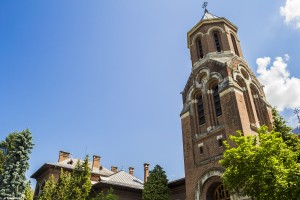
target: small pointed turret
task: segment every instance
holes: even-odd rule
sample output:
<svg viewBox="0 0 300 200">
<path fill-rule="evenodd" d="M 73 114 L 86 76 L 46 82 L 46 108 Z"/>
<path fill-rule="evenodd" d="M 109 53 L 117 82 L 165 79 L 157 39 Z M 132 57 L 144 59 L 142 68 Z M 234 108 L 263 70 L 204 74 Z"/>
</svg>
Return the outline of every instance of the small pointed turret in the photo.
<svg viewBox="0 0 300 200">
<path fill-rule="evenodd" d="M 203 20 L 210 19 L 214 19 L 219 18 L 219 17 L 211 13 L 205 8 L 204 14 L 201 19 L 201 22 Z"/>
</svg>

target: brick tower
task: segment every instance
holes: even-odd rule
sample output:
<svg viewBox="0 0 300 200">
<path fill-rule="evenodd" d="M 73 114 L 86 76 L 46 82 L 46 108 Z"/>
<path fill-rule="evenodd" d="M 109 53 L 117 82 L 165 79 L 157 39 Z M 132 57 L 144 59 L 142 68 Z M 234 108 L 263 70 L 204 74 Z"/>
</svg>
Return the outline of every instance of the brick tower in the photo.
<svg viewBox="0 0 300 200">
<path fill-rule="evenodd" d="M 183 109 L 181 113 L 184 157 L 186 184 L 186 200 L 210 200 L 245 199 L 241 197 L 230 195 L 223 187 L 220 177 L 224 170 L 218 162 L 222 156 L 224 149 L 222 145 L 222 140 L 229 140 L 229 135 L 234 134 L 238 130 L 242 130 L 245 135 L 252 135 L 256 134 L 257 128 L 264 124 L 271 127 L 272 116 L 271 107 L 266 101 L 262 86 L 257 79 L 244 59 L 237 34 L 237 27 L 225 18 L 218 17 L 210 13 L 206 9 L 202 18 L 187 34 L 188 46 L 190 51 L 192 63 L 192 71 L 182 93 L 183 101 Z"/>
</svg>

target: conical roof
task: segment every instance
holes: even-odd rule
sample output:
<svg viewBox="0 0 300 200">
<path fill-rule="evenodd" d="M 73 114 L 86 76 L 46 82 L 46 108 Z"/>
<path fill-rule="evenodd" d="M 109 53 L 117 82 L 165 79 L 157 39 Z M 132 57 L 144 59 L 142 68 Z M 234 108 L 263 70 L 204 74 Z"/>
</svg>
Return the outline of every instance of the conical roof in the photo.
<svg viewBox="0 0 300 200">
<path fill-rule="evenodd" d="M 211 13 L 208 13 L 210 12 L 206 9 L 205 8 L 204 14 L 201 19 L 202 20 L 208 19 L 212 19 L 219 18 L 219 17 Z"/>
</svg>

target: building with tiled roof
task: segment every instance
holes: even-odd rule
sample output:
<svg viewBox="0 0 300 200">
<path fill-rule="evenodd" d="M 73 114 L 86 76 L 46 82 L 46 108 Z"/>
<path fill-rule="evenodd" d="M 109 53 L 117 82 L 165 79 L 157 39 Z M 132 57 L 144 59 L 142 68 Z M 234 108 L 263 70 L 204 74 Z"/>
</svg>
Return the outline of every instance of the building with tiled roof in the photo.
<svg viewBox="0 0 300 200">
<path fill-rule="evenodd" d="M 144 181 L 134 176 L 134 167 L 129 167 L 128 172 L 121 170 L 114 166 L 112 166 L 110 170 L 102 166 L 100 162 L 101 159 L 100 156 L 94 155 L 92 162 L 89 162 L 89 166 L 91 171 L 92 194 L 96 195 L 98 193 L 109 190 L 111 188 L 113 189 L 115 194 L 119 197 L 119 200 L 142 200 L 142 192 L 144 185 Z M 36 200 L 40 195 L 47 180 L 52 174 L 56 182 L 58 180 L 61 169 L 71 172 L 73 170 L 74 170 L 77 162 L 83 162 L 83 160 L 72 158 L 70 153 L 63 151 L 59 151 L 59 157 L 58 162 L 54 163 L 46 163 L 41 166 L 37 171 L 32 174 L 31 178 L 36 179 L 36 186 L 34 196 Z M 171 199 L 178 200 L 185 200 L 185 188 L 184 179 L 181 179 L 170 182 L 170 187 Z M 144 166 L 144 180 L 148 180 L 147 179 L 149 172 L 149 164 L 145 163 Z"/>
</svg>

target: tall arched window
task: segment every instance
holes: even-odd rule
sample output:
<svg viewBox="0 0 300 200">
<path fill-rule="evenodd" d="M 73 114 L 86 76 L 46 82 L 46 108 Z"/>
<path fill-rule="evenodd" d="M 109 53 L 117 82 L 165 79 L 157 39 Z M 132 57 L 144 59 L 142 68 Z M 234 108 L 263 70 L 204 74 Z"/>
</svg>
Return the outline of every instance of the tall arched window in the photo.
<svg viewBox="0 0 300 200">
<path fill-rule="evenodd" d="M 230 36 L 231 34 L 231 38 L 235 53 L 237 56 L 240 56 L 238 50 L 235 38 L 233 34 L 231 32 Z"/>
<path fill-rule="evenodd" d="M 245 82 L 242 78 L 238 77 L 238 82 L 237 82 L 238 84 L 241 88 L 243 92 L 243 96 L 247 112 L 250 123 L 255 123 L 255 119 L 252 106 L 251 103 L 251 102 L 248 90 L 247 91 L 247 86 Z"/>
<path fill-rule="evenodd" d="M 264 118 L 261 107 L 259 96 L 259 94 L 256 88 L 255 89 L 253 85 L 251 85 L 251 91 L 253 100 L 255 107 L 255 108 L 259 122 L 260 125 L 262 125 L 266 123 L 264 119 Z"/>
<path fill-rule="evenodd" d="M 202 47 L 201 38 L 197 38 L 196 42 L 197 46 L 197 53 L 198 59 L 202 59 L 204 56 Z"/>
<path fill-rule="evenodd" d="M 215 108 L 216 115 L 217 117 L 221 115 L 222 115 L 221 103 L 218 89 L 218 85 L 217 84 L 214 88 L 213 86 L 213 96 Z"/>
<path fill-rule="evenodd" d="M 202 95 L 199 95 L 196 97 L 197 101 L 197 107 L 198 121 L 199 125 L 201 125 L 205 124 L 205 115 L 204 110 L 203 99 Z"/>
<path fill-rule="evenodd" d="M 217 52 L 221 52 L 222 49 L 221 46 L 220 36 L 218 31 L 214 31 L 213 34 L 215 45 Z"/>
</svg>

